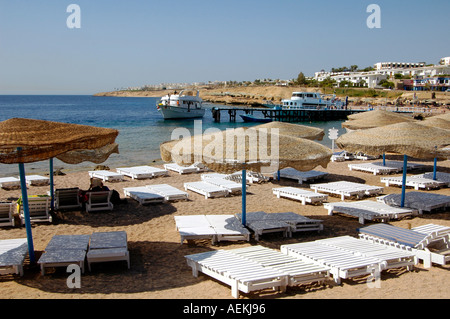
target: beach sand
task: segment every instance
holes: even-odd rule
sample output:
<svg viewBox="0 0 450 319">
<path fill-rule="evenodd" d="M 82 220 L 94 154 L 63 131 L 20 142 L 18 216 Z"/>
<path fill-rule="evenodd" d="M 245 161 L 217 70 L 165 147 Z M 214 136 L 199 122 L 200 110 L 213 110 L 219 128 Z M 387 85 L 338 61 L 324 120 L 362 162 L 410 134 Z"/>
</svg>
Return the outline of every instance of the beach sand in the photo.
<svg viewBox="0 0 450 319">
<path fill-rule="evenodd" d="M 278 250 L 280 245 L 345 235 L 357 236 L 360 225 L 357 219 L 339 215 L 329 216 L 323 206 L 303 205 L 299 202 L 286 199 L 277 199 L 271 189 L 280 186 L 289 186 L 309 188 L 308 184 L 300 185 L 293 180 L 283 180 L 254 185 L 249 186 L 247 200 L 247 211 L 285 212 L 290 211 L 306 216 L 323 220 L 324 231 L 294 233 L 293 238 L 284 238 L 278 233 L 263 235 L 258 243 L 253 239 L 249 242 L 222 242 L 214 246 L 206 239 L 180 244 L 180 237 L 175 227 L 174 216 L 204 214 L 235 214 L 241 211 L 241 195 L 222 198 L 206 199 L 201 195 L 189 191 L 190 200 L 141 206 L 134 200 L 128 199 L 126 204 L 116 205 L 112 212 L 98 212 L 88 213 L 77 211 L 57 213 L 52 224 L 34 224 L 32 228 L 36 257 L 39 258 L 52 236 L 60 234 L 89 234 L 93 232 L 122 230 L 127 232 L 131 263 L 129 271 L 125 262 L 117 262 L 93 264 L 91 273 L 87 269 L 81 278 L 81 289 L 69 289 L 66 284 L 68 274 L 65 267 L 50 269 L 43 277 L 38 266 L 31 266 L 26 260 L 24 276 L 10 275 L 0 275 L 1 298 L 48 299 L 98 298 L 202 299 L 232 299 L 230 287 L 203 274 L 195 278 L 184 257 L 186 255 L 220 249 L 231 249 L 258 244 Z M 433 267 L 427 270 L 419 263 L 412 272 L 403 269 L 384 271 L 381 276 L 381 289 L 369 289 L 364 278 L 344 280 L 340 286 L 330 281 L 323 285 L 312 285 L 288 288 L 285 294 L 269 290 L 240 295 L 240 298 L 339 299 L 379 298 L 384 299 L 407 299 L 450 298 L 450 265 Z M 123 182 L 106 182 L 107 187 L 118 191 L 123 199 L 123 187 L 166 183 L 183 190 L 183 182 L 200 181 L 200 174 L 180 175 L 169 170 L 169 176 L 143 180 L 132 180 L 126 177 Z M 319 167 L 315 169 L 331 173 L 322 182 L 345 180 L 383 186 L 378 175 L 348 170 L 350 161 L 337 163 L 330 163 L 326 169 Z M 449 211 L 389 222 L 393 225 L 406 228 L 432 223 L 450 226 L 450 216 Z M 76 187 L 89 189 L 89 176 L 87 172 L 74 172 L 63 176 L 55 176 L 55 188 Z M 26 238 L 25 228 L 17 226 L 0 228 L 0 239 Z M 0 192 L 0 200 L 17 199 L 20 195 L 20 190 L 2 190 Z M 46 194 L 48 187 L 32 186 L 28 188 L 28 195 Z M 439 171 L 450 172 L 450 161 L 438 162 Z M 411 161 L 427 165 L 418 172 L 432 171 L 432 162 Z M 385 187 L 385 194 L 400 193 L 401 189 L 397 187 Z M 431 192 L 450 195 L 449 187 Z M 328 201 L 340 201 L 338 197 L 330 197 Z"/>
</svg>

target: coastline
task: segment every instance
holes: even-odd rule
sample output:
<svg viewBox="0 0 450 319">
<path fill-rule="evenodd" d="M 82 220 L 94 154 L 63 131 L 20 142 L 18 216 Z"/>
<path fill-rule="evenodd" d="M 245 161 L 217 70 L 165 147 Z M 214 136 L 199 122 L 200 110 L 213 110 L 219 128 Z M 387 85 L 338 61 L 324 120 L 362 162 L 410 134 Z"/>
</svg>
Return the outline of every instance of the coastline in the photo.
<svg viewBox="0 0 450 319">
<path fill-rule="evenodd" d="M 200 96 L 205 102 L 228 105 L 242 105 L 258 107 L 268 102 L 278 103 L 283 99 L 289 99 L 294 91 L 319 92 L 328 94 L 332 93 L 332 89 L 327 88 L 325 93 L 323 89 L 317 88 L 294 86 L 290 87 L 272 86 L 251 86 L 245 87 L 201 88 L 197 88 L 185 89 L 194 93 L 196 89 L 200 91 Z M 450 93 L 442 92 L 434 92 L 436 96 L 434 100 L 430 99 L 433 92 L 427 91 L 416 91 L 418 92 L 396 90 L 388 91 L 383 90 L 379 93 L 387 96 L 383 97 L 367 97 L 363 96 L 353 97 L 349 96 L 349 105 L 353 106 L 368 105 L 369 103 L 373 106 L 385 106 L 386 104 L 394 106 L 399 102 L 404 106 L 420 105 L 422 106 L 433 101 L 440 105 L 445 104 L 448 106 L 435 106 L 440 108 L 447 109 L 450 105 Z M 94 96 L 125 97 L 161 97 L 175 90 L 156 90 L 154 91 L 122 91 L 102 92 L 94 94 Z M 344 93 L 337 96 L 344 100 L 346 96 Z M 415 94 L 417 100 L 413 100 Z"/>
</svg>

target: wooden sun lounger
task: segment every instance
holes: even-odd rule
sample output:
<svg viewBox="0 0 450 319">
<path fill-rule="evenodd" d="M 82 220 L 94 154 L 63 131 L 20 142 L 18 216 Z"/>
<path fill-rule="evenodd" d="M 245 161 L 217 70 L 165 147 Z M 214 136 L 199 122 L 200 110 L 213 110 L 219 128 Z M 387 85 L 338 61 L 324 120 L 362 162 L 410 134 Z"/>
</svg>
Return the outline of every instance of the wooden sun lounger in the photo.
<svg viewBox="0 0 450 319">
<path fill-rule="evenodd" d="M 409 191 L 411 192 L 406 192 L 405 197 L 404 207 L 416 210 L 418 210 L 419 214 L 423 214 L 423 212 L 431 212 L 439 210 L 444 210 L 450 207 L 450 196 L 440 194 L 421 192 L 413 191 Z M 394 207 L 401 207 L 401 194 L 390 194 L 385 196 L 379 197 L 378 200 L 387 204 Z"/>
<path fill-rule="evenodd" d="M 112 191 L 88 191 L 90 192 L 86 192 L 87 198 L 86 207 L 86 212 L 97 211 L 109 211 L 113 210 L 114 206 L 112 202 L 110 201 L 111 199 Z"/>
<path fill-rule="evenodd" d="M 314 204 L 318 203 L 322 203 L 328 200 L 328 195 L 318 193 L 311 191 L 298 188 L 290 187 L 282 187 L 280 188 L 273 188 L 273 194 L 277 195 L 277 199 L 283 197 L 301 201 L 302 205 L 306 205 L 306 203 Z"/>
<path fill-rule="evenodd" d="M 444 186 L 445 183 L 435 180 L 423 177 L 407 176 L 405 186 L 412 187 L 416 190 L 423 189 L 427 190 L 436 189 Z M 392 185 L 401 187 L 403 183 L 403 176 L 397 177 L 382 177 L 381 182 L 385 184 L 387 187 Z"/>
<path fill-rule="evenodd" d="M 361 239 L 367 240 L 378 244 L 395 247 L 414 253 L 419 260 L 422 260 L 425 268 L 430 268 L 433 263 L 444 265 L 450 262 L 450 227 L 431 224 L 421 226 L 411 229 L 407 229 L 385 224 L 376 224 L 359 229 Z"/>
<path fill-rule="evenodd" d="M 90 171 L 88 172 L 90 177 L 93 178 L 97 178 L 103 180 L 103 181 L 114 182 L 122 181 L 123 179 L 123 175 L 121 174 L 105 170 L 98 170 L 94 171 Z"/>
<path fill-rule="evenodd" d="M 444 184 L 445 186 L 450 187 L 450 173 L 438 172 L 436 172 L 436 180 L 439 182 Z M 433 172 L 427 172 L 427 173 L 416 175 L 414 175 L 415 177 L 420 178 L 424 178 L 433 180 Z"/>
<path fill-rule="evenodd" d="M 175 216 L 176 227 L 180 235 L 181 243 L 182 245 L 185 240 L 206 239 L 211 240 L 212 244 L 222 241 L 250 240 L 250 232 L 244 227 L 240 223 L 233 215 L 193 215 L 189 216 Z"/>
<path fill-rule="evenodd" d="M 338 182 L 333 182 L 329 183 L 317 184 L 310 185 L 311 190 L 312 188 L 316 192 L 323 192 L 331 194 L 340 195 L 342 201 L 347 197 L 351 197 L 355 196 L 360 199 L 365 196 L 370 196 L 379 194 L 385 191 L 383 187 L 374 186 L 358 183 L 349 182 L 343 181 Z"/>
<path fill-rule="evenodd" d="M 287 282 L 287 276 L 282 272 L 275 269 L 265 267 L 258 263 L 246 259 L 227 251 L 220 250 L 185 256 L 187 263 L 192 269 L 193 276 L 197 278 L 199 271 L 230 286 L 231 286 L 231 293 L 234 298 L 238 298 L 240 291 L 247 293 L 269 288 L 274 289 L 286 290 Z"/>
<path fill-rule="evenodd" d="M 27 175 L 26 178 L 26 182 L 28 186 L 42 186 L 49 185 L 50 181 L 51 180 L 47 177 L 38 175 Z"/>
<path fill-rule="evenodd" d="M 233 194 L 234 193 L 238 193 L 242 192 L 242 184 L 235 182 L 234 181 L 219 177 L 211 176 L 208 174 L 203 174 L 201 177 L 203 181 L 208 183 L 225 189 L 229 191 L 229 193 Z"/>
<path fill-rule="evenodd" d="M 385 164 L 387 165 L 383 165 L 383 162 L 364 163 L 350 164 L 348 166 L 350 170 L 355 170 L 372 173 L 375 175 L 380 174 L 388 174 L 402 172 L 403 170 L 403 161 L 386 161 Z M 407 165 L 407 170 L 415 169 L 423 166 L 424 165 L 408 162 Z"/>
<path fill-rule="evenodd" d="M 180 190 L 179 189 L 167 184 L 160 184 L 156 185 L 146 185 L 146 187 L 157 194 L 161 196 L 163 196 L 166 201 L 185 200 L 187 200 L 189 196 L 187 192 Z"/>
<path fill-rule="evenodd" d="M 90 235 L 54 235 L 50 241 L 38 261 L 40 265 L 42 275 L 45 275 L 45 268 L 52 267 L 64 267 L 76 263 L 84 274 L 84 263 L 89 243 Z"/>
<path fill-rule="evenodd" d="M 20 179 L 13 177 L 2 177 L 4 178 L 0 178 L 0 187 L 6 189 L 16 188 L 20 188 Z"/>
<path fill-rule="evenodd" d="M 229 190 L 223 188 L 203 181 L 198 181 L 200 182 L 192 182 L 184 183 L 185 190 L 190 190 L 205 196 L 205 199 L 209 198 L 218 197 L 223 197 L 228 195 L 229 194 Z"/>
<path fill-rule="evenodd" d="M 28 252 L 28 246 L 26 238 L 20 238 L 18 239 L 12 239 L 0 240 L 0 274 L 17 274 L 23 277 L 23 264 L 26 256 Z"/>
<path fill-rule="evenodd" d="M 134 167 L 130 167 L 118 168 L 115 170 L 119 173 L 132 178 L 133 180 L 136 179 L 144 179 L 156 177 L 161 176 L 165 176 L 169 175 L 167 170 L 154 167 L 150 166 L 136 166 Z"/>
<path fill-rule="evenodd" d="M 30 217 L 30 221 L 34 223 L 41 222 L 52 222 L 52 217 L 50 213 L 51 197 L 45 196 L 41 196 L 37 197 L 28 197 L 28 204 Z M 25 225 L 25 220 L 23 208 L 23 205 L 19 205 L 19 213 L 22 225 Z"/>
<path fill-rule="evenodd" d="M 329 278 L 329 268 L 324 266 L 315 264 L 311 262 L 306 262 L 294 257 L 284 254 L 279 251 L 261 246 L 254 246 L 230 250 L 228 252 L 254 262 L 256 262 L 266 268 L 271 268 L 286 274 L 288 279 L 288 286 L 292 286 L 315 283 L 322 283 Z"/>
<path fill-rule="evenodd" d="M 0 202 L 0 226 L 15 226 L 14 213 L 16 205 L 14 203 L 10 202 Z"/>
<path fill-rule="evenodd" d="M 367 200 L 368 201 L 346 202 L 341 202 L 325 203 L 324 208 L 328 210 L 328 215 L 332 215 L 336 213 L 339 213 L 357 217 L 359 221 L 359 223 L 364 224 L 365 220 L 386 222 L 392 219 L 399 219 L 413 215 L 417 215 L 417 211 L 409 208 L 405 208 L 393 207 L 380 202 Z"/>
<path fill-rule="evenodd" d="M 82 204 L 80 201 L 80 189 L 77 187 L 73 188 L 60 188 L 55 190 L 55 209 L 75 209 L 82 208 Z"/>
<path fill-rule="evenodd" d="M 259 211 L 261 212 L 254 212 L 246 213 L 246 227 L 250 228 L 254 232 L 255 240 L 259 241 L 260 236 L 264 234 L 271 233 L 277 233 L 282 232 L 284 237 L 291 237 L 291 225 L 284 220 L 280 220 L 273 217 L 272 218 L 268 217 L 269 214 Z M 242 213 L 234 214 L 238 220 L 242 222 Z"/>
<path fill-rule="evenodd" d="M 175 163 L 171 163 L 167 164 L 164 164 L 164 168 L 165 170 L 169 170 L 177 172 L 180 174 L 185 174 L 202 172 L 206 169 L 203 164 L 199 163 L 195 163 L 189 166 L 182 166 Z"/>
<path fill-rule="evenodd" d="M 285 178 L 297 180 L 299 184 L 303 184 L 305 182 L 309 182 L 315 180 L 320 179 L 328 175 L 328 173 L 313 170 L 305 172 L 302 172 L 297 170 L 293 168 L 285 168 L 280 170 L 280 176 L 281 178 Z M 278 175 L 274 172 L 274 176 Z"/>
<path fill-rule="evenodd" d="M 124 194 L 124 195 L 131 198 L 135 200 L 140 204 L 143 205 L 155 203 L 161 203 L 165 200 L 163 196 L 150 189 L 149 188 L 144 186 L 139 186 L 141 187 L 131 187 L 123 188 Z"/>
<path fill-rule="evenodd" d="M 130 269 L 130 259 L 127 241 L 127 233 L 124 231 L 112 231 L 110 232 L 94 232 L 90 238 L 89 249 L 86 255 L 88 265 L 88 269 L 91 270 L 91 264 L 93 263 L 117 261 L 126 261 L 127 263 L 128 269 Z"/>
<path fill-rule="evenodd" d="M 379 273 L 386 268 L 387 264 L 386 262 L 374 257 L 361 256 L 353 252 L 340 249 L 327 245 L 316 242 L 310 242 L 294 244 L 284 245 L 280 247 L 282 253 L 295 257 L 307 262 L 312 262 L 329 268 L 332 276 L 336 283 L 340 284 L 342 279 L 346 279 L 358 276 Z"/>
<path fill-rule="evenodd" d="M 405 267 L 411 271 L 417 263 L 415 254 L 411 252 L 399 249 L 394 247 L 390 247 L 373 243 L 363 240 L 348 236 L 344 236 L 338 237 L 315 241 L 321 244 L 327 245 L 332 247 L 357 254 L 361 256 L 378 258 L 379 259 L 386 262 L 386 269 Z"/>
</svg>

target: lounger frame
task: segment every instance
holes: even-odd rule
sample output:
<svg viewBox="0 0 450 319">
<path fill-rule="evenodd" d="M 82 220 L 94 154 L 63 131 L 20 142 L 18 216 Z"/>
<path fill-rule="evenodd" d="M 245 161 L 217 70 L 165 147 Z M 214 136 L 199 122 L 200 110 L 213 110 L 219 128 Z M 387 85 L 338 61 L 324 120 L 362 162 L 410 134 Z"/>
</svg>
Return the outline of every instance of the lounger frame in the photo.
<svg viewBox="0 0 450 319">
<path fill-rule="evenodd" d="M 328 195 L 293 187 L 282 187 L 280 188 L 273 188 L 272 190 L 275 195 L 279 198 L 283 197 L 300 201 L 302 205 L 306 205 L 306 203 L 315 204 L 321 204 L 328 200 Z"/>
</svg>

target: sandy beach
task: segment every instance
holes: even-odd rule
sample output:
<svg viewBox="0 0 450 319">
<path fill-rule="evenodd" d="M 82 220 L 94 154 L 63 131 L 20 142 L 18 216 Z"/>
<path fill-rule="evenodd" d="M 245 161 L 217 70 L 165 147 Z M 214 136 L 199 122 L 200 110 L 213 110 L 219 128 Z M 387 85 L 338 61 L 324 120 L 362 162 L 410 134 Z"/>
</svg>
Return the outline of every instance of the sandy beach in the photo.
<svg viewBox="0 0 450 319">
<path fill-rule="evenodd" d="M 298 201 L 276 198 L 271 189 L 280 186 L 310 188 L 308 184 L 299 185 L 296 181 L 282 179 L 260 184 L 253 184 L 248 188 L 247 211 L 291 212 L 323 220 L 324 231 L 294 233 L 293 238 L 284 238 L 278 233 L 263 235 L 259 243 L 253 239 L 249 242 L 222 242 L 214 246 L 207 239 L 180 244 L 180 237 L 175 227 L 174 216 L 204 214 L 234 214 L 241 211 L 241 195 L 206 200 L 202 195 L 189 191 L 190 200 L 142 206 L 129 197 L 126 204 L 116 205 L 112 212 L 57 212 L 53 224 L 34 224 L 32 229 L 37 259 L 41 255 L 52 236 L 66 234 L 90 234 L 94 232 L 122 230 L 127 232 L 132 268 L 128 270 L 124 262 L 101 263 L 92 265 L 92 271 L 87 271 L 81 278 L 81 289 L 71 289 L 66 286 L 67 275 L 65 267 L 50 269 L 43 277 L 38 266 L 31 266 L 26 260 L 24 276 L 10 275 L 0 275 L 1 298 L 48 299 L 110 299 L 114 298 L 133 299 L 232 299 L 230 287 L 203 274 L 195 278 L 184 257 L 186 255 L 220 249 L 230 249 L 259 244 L 274 249 L 279 249 L 280 245 L 307 241 L 344 235 L 357 236 L 360 225 L 357 219 L 340 215 L 328 216 L 322 205 L 302 205 Z M 269 290 L 246 294 L 241 294 L 240 298 L 301 299 L 364 299 L 368 298 L 385 299 L 450 299 L 450 265 L 433 267 L 428 270 L 419 263 L 412 272 L 403 269 L 384 271 L 381 276 L 381 289 L 369 289 L 364 278 L 344 280 L 340 286 L 329 280 L 323 285 L 289 287 L 284 294 Z M 166 183 L 183 190 L 184 182 L 201 180 L 199 173 L 182 175 L 169 170 L 169 176 L 142 180 L 132 180 L 126 177 L 122 182 L 106 182 L 107 187 L 118 191 L 124 199 L 123 187 Z M 315 169 L 330 173 L 322 182 L 344 180 L 382 186 L 380 176 L 349 170 L 346 162 L 331 162 L 326 169 L 321 167 Z M 389 222 L 393 225 L 406 228 L 432 223 L 450 226 L 449 211 Z M 63 176 L 55 176 L 55 188 L 71 187 L 89 188 L 89 172 L 73 172 Z M 25 227 L 16 226 L 0 228 L 0 239 L 21 238 L 26 237 Z M 7 190 L 0 189 L 0 200 L 14 200 L 20 196 L 20 190 Z M 48 187 L 29 186 L 28 195 L 46 194 Z M 450 173 L 450 161 L 438 162 L 439 171 Z M 385 187 L 384 194 L 401 193 L 400 187 Z M 432 162 L 410 161 L 425 164 L 425 168 L 415 172 L 432 171 Z M 430 192 L 450 195 L 449 187 Z M 340 201 L 340 198 L 330 196 L 329 201 Z"/>
</svg>

